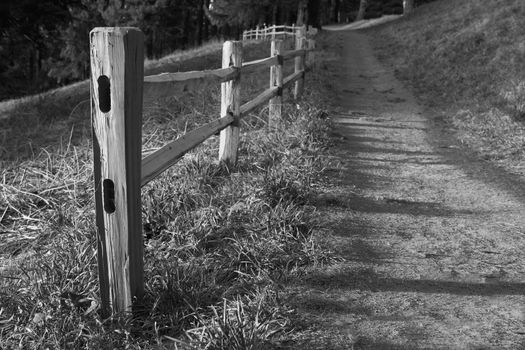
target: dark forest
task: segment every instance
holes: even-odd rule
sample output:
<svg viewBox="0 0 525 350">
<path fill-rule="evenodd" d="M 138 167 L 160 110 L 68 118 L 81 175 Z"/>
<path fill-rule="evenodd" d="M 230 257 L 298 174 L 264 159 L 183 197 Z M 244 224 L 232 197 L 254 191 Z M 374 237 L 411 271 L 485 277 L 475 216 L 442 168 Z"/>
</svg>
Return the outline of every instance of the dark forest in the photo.
<svg viewBox="0 0 525 350">
<path fill-rule="evenodd" d="M 89 68 L 88 33 L 92 28 L 100 26 L 138 26 L 146 35 L 146 56 L 151 59 L 158 58 L 177 50 L 198 46 L 207 41 L 238 38 L 244 29 L 265 24 L 280 24 L 305 23 L 319 28 L 326 23 L 354 21 L 360 4 L 359 0 L 168 0 L 3 0 L 0 5 L 0 100 L 31 94 L 87 78 Z M 365 18 L 402 13 L 402 0 L 369 0 Z"/>
</svg>

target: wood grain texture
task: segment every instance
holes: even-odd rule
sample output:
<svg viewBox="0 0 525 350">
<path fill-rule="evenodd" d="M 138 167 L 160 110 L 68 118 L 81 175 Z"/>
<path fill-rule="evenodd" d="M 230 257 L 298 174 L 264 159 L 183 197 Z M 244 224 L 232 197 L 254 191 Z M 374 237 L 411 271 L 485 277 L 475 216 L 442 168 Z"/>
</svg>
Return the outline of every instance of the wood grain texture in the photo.
<svg viewBox="0 0 525 350">
<path fill-rule="evenodd" d="M 144 83 L 154 83 L 177 82 L 184 82 L 190 80 L 206 80 L 216 82 L 224 82 L 232 80 L 238 77 L 239 73 L 239 69 L 234 67 L 227 67 L 229 68 L 224 68 L 212 70 L 196 71 L 181 72 L 169 73 L 162 73 L 157 75 L 147 76 L 144 79 Z"/>
<path fill-rule="evenodd" d="M 96 196 L 96 211 L 98 234 L 98 254 L 103 316 L 130 311 L 134 299 L 142 297 L 144 291 L 143 278 L 143 259 L 140 180 L 143 79 L 144 54 L 143 49 L 143 33 L 135 28 L 96 28 L 90 33 L 92 117 Z M 110 87 L 109 96 L 99 96 L 98 80 L 102 76 L 109 78 Z M 114 183 L 114 195 L 113 202 L 104 192 L 105 181 Z M 109 111 L 104 114 L 99 107 L 101 98 L 106 99 L 110 98 Z M 104 209 L 104 204 L 111 201 L 116 211 L 112 212 Z"/>
<path fill-rule="evenodd" d="M 244 104 L 240 107 L 240 112 L 241 116 L 243 116 L 249 113 L 258 107 L 267 102 L 272 98 L 278 95 L 278 94 L 280 90 L 278 87 L 274 87 L 266 90 L 250 101 Z"/>
<path fill-rule="evenodd" d="M 230 68 L 198 72 L 165 73 L 153 76 L 148 76 L 144 78 L 144 101 L 145 105 L 149 105 L 153 104 L 160 99 L 178 95 L 190 90 L 200 89 L 207 84 L 225 82 L 234 79 L 240 75 L 240 68 L 228 67 Z"/>
<path fill-rule="evenodd" d="M 270 99 L 269 104 L 269 117 L 268 126 L 272 127 L 276 120 L 278 120 L 281 118 L 282 108 L 282 99 L 283 77 L 283 61 L 280 55 L 282 51 L 283 44 L 283 40 L 273 40 L 271 44 L 271 56 L 278 58 L 277 63 L 271 67 L 270 72 L 270 88 L 278 87 L 278 92 L 276 96 Z"/>
<path fill-rule="evenodd" d="M 143 186 L 174 164 L 187 152 L 197 146 L 210 137 L 231 124 L 235 120 L 231 114 L 191 131 L 180 137 L 174 141 L 169 143 L 146 157 L 142 161 L 141 186 Z"/>
<path fill-rule="evenodd" d="M 237 160 L 237 153 L 240 135 L 239 123 L 240 115 L 240 103 L 241 75 L 234 80 L 221 84 L 221 117 L 225 117 L 232 114 L 234 120 L 231 125 L 221 131 L 220 135 L 219 156 L 219 161 L 225 162 L 233 166 Z M 242 66 L 242 42 L 238 41 L 228 41 L 224 43 L 223 50 L 222 67 L 226 68 L 231 66 L 241 68 Z"/>
<path fill-rule="evenodd" d="M 245 74 L 250 73 L 260 68 L 269 67 L 270 67 L 278 63 L 279 58 L 276 56 L 272 56 L 270 57 L 269 57 L 244 63 L 241 70 L 242 74 Z"/>
</svg>

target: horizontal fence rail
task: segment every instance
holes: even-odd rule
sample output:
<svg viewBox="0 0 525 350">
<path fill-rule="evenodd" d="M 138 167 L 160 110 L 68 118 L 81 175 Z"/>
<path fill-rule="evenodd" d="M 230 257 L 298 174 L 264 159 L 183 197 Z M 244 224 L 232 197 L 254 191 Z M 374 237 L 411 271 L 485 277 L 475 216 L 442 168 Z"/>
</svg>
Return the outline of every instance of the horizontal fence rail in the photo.
<svg viewBox="0 0 525 350">
<path fill-rule="evenodd" d="M 145 185 L 178 161 L 184 154 L 197 146 L 213 135 L 230 125 L 234 119 L 230 114 L 224 117 L 209 123 L 189 132 L 164 146 L 142 159 L 141 182 L 141 186 Z"/>
<path fill-rule="evenodd" d="M 190 80 L 203 80 L 219 82 L 224 82 L 232 80 L 238 77 L 239 73 L 239 69 L 235 67 L 225 68 L 212 70 L 200 71 L 179 72 L 173 73 L 162 73 L 157 75 L 147 76 L 143 79 L 145 83 L 153 83 L 176 82 L 182 82 Z"/>
<path fill-rule="evenodd" d="M 281 117 L 282 96 L 284 88 L 294 84 L 294 99 L 300 98 L 305 74 L 305 58 L 308 53 L 304 27 L 275 26 L 266 29 L 275 33 L 279 30 L 294 30 L 295 50 L 282 52 L 282 40 L 272 40 L 270 57 L 243 63 L 242 42 L 226 41 L 223 47 L 223 68 L 210 70 L 159 74 L 143 77 L 144 62 L 137 57 L 143 57 L 143 36 L 139 29 L 131 28 L 95 28 L 90 34 L 91 56 L 91 88 L 94 157 L 99 277 L 103 316 L 109 316 L 118 313 L 131 311 L 134 300 L 140 299 L 144 293 L 141 209 L 141 187 L 154 179 L 182 158 L 186 153 L 220 131 L 219 160 L 234 166 L 237 160 L 241 118 L 265 103 L 269 103 L 269 123 Z M 166 85 L 186 84 L 191 81 L 205 81 L 221 83 L 221 105 L 220 118 L 190 131 L 141 159 L 142 95 L 157 93 L 160 97 L 169 96 L 171 89 L 164 89 Z M 241 76 L 261 68 L 270 68 L 270 87 L 243 105 L 240 100 Z M 283 78 L 284 61 L 294 58 L 294 73 Z"/>
<path fill-rule="evenodd" d="M 295 25 L 290 26 L 282 25 L 274 25 L 269 27 L 265 26 L 261 29 L 258 25 L 256 28 L 257 29 L 247 30 L 243 32 L 242 40 L 259 40 L 276 39 L 280 38 L 285 39 L 288 37 L 293 37 L 297 35 L 297 30 L 300 26 L 296 27 Z"/>
<path fill-rule="evenodd" d="M 243 74 L 248 73 L 260 68 L 265 67 L 270 67 L 275 65 L 279 63 L 279 57 L 277 56 L 274 56 L 270 57 L 243 63 L 242 68 L 241 70 Z"/>
</svg>

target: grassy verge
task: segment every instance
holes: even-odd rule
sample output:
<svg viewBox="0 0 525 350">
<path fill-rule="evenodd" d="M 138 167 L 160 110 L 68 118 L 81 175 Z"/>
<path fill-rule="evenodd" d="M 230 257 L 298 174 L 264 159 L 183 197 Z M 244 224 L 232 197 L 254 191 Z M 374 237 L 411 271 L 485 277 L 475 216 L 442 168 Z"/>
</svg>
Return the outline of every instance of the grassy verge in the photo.
<svg viewBox="0 0 525 350">
<path fill-rule="evenodd" d="M 293 327 L 293 311 L 281 296 L 283 292 L 280 281 L 312 267 L 331 263 L 333 256 L 321 244 L 315 233 L 317 218 L 311 200 L 321 173 L 326 164 L 321 154 L 328 141 L 328 123 L 323 112 L 320 79 L 315 71 L 307 75 L 307 92 L 300 103 L 287 101 L 283 118 L 275 127 L 268 128 L 265 108 L 243 119 L 239 162 L 234 169 L 217 163 L 218 138 L 211 138 L 142 190 L 145 255 L 146 296 L 137 308 L 135 318 L 101 319 L 98 314 L 98 282 L 96 260 L 92 175 L 91 141 L 84 109 L 54 113 L 60 106 L 47 102 L 33 121 L 29 115 L 9 124 L 9 132 L 1 144 L 4 151 L 0 171 L 0 348 L 5 349 L 150 349 L 154 348 L 205 349 L 273 349 L 290 337 Z M 219 86 L 212 85 L 161 102 L 144 110 L 143 149 L 147 152 L 197 126 L 217 117 L 219 102 Z M 268 81 L 267 70 L 244 79 L 244 100 L 263 89 Z"/>
<path fill-rule="evenodd" d="M 413 85 L 414 92 L 428 105 L 444 110 L 457 130 L 460 140 L 478 152 L 484 158 L 500 162 L 511 171 L 523 172 L 522 165 L 524 157 L 525 133 L 523 123 L 525 112 L 525 64 L 523 59 L 525 30 L 519 23 L 525 14 L 525 4 L 518 0 L 501 1 L 479 0 L 458 1 L 440 0 L 420 7 L 410 16 L 380 27 L 371 31 L 381 58 L 394 66 L 399 77 Z"/>
</svg>

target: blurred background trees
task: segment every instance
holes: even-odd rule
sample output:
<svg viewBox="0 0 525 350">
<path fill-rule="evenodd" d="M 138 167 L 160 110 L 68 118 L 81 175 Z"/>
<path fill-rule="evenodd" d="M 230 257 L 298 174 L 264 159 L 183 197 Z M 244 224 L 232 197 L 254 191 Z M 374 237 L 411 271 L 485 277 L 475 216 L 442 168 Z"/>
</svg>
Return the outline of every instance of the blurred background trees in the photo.
<svg viewBox="0 0 525 350">
<path fill-rule="evenodd" d="M 227 39 L 239 37 L 243 30 L 258 25 L 305 23 L 320 28 L 322 24 L 355 20 L 360 0 L 0 0 L 0 100 L 37 92 L 87 78 L 89 71 L 89 31 L 96 26 L 135 26 L 141 28 L 145 34 L 146 55 L 150 58 L 158 58 L 175 50 L 197 46 L 213 38 Z M 364 18 L 378 17 L 383 14 L 402 13 L 402 0 L 369 0 Z"/>
</svg>

